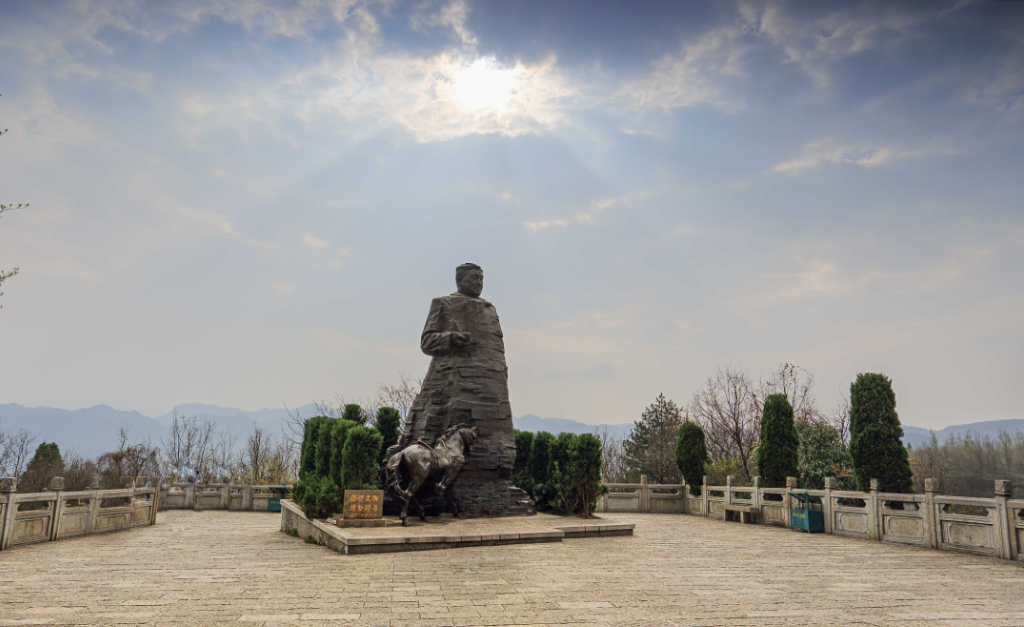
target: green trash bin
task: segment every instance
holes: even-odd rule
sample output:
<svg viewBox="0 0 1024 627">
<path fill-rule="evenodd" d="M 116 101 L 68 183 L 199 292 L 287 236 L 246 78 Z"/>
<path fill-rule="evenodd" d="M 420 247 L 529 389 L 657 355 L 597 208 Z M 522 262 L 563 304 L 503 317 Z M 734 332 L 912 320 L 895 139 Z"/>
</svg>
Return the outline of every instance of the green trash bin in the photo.
<svg viewBox="0 0 1024 627">
<path fill-rule="evenodd" d="M 824 529 L 824 521 L 822 503 L 820 498 L 809 494 L 804 490 L 787 492 L 790 502 L 790 529 L 801 530 L 811 533 L 822 533 Z"/>
<path fill-rule="evenodd" d="M 287 498 L 290 490 L 288 486 L 270 486 L 271 496 L 268 498 L 267 511 L 272 512 L 281 512 L 281 498 Z"/>
</svg>

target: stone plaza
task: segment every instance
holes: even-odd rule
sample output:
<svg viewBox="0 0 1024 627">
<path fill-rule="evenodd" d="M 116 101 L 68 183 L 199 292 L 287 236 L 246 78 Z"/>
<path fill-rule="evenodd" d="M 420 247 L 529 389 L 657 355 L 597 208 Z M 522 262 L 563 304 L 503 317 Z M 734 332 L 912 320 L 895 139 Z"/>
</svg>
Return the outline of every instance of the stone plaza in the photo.
<svg viewBox="0 0 1024 627">
<path fill-rule="evenodd" d="M 280 532 L 280 514 L 173 510 L 160 513 L 160 524 L 130 531 L 27 546 L 0 554 L 0 625 L 340 625 L 413 626 L 510 625 L 622 625 L 659 626 L 765 625 L 1024 626 L 1024 568 L 1017 562 L 830 535 L 809 535 L 777 527 L 733 524 L 695 516 L 644 514 L 601 514 L 603 521 L 635 524 L 635 536 L 421 552 L 346 556 Z"/>
</svg>

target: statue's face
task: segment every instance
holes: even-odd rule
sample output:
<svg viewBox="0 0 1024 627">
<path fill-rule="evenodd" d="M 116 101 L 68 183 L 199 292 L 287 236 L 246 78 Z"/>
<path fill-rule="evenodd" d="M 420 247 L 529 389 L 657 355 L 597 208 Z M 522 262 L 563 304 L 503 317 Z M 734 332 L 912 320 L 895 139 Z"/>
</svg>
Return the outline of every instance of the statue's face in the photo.
<svg viewBox="0 0 1024 627">
<path fill-rule="evenodd" d="M 458 291 L 462 294 L 471 297 L 476 298 L 481 295 L 483 287 L 483 275 L 482 271 L 473 269 L 464 273 L 458 283 Z"/>
</svg>

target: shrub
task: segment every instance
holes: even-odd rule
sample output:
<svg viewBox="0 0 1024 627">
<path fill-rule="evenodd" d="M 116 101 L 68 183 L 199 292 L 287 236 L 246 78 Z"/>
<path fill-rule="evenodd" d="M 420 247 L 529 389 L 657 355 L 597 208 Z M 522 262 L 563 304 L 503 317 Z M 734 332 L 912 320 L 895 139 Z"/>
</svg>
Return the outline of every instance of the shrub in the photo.
<svg viewBox="0 0 1024 627">
<path fill-rule="evenodd" d="M 797 477 L 799 473 L 798 438 L 793 418 L 793 409 L 785 394 L 774 394 L 767 397 L 764 404 L 760 432 L 760 440 L 757 451 L 757 464 L 758 472 L 765 487 L 774 488 L 785 487 L 787 477 Z"/>
<path fill-rule="evenodd" d="M 878 479 L 880 491 L 887 492 L 905 493 L 913 491 L 913 477 L 908 458 L 908 453 L 901 441 L 903 433 L 895 407 L 896 402 L 891 380 L 881 374 L 859 374 L 851 386 L 850 425 L 851 436 L 850 451 L 859 488 L 862 492 L 869 489 L 871 479 Z"/>
<path fill-rule="evenodd" d="M 299 475 L 300 479 L 308 475 L 311 477 L 316 476 L 316 446 L 319 439 L 319 432 L 320 428 L 329 418 L 322 416 L 310 417 L 305 421 L 304 436 L 300 451 L 300 462 Z"/>
<path fill-rule="evenodd" d="M 342 419 L 340 420 L 332 420 L 330 440 L 330 467 L 328 475 L 340 486 L 343 484 L 342 475 L 346 441 L 351 429 L 360 425 L 351 421 Z"/>
<path fill-rule="evenodd" d="M 856 485 L 852 477 L 852 464 L 848 447 L 836 429 L 826 424 L 818 424 L 810 422 L 797 422 L 796 426 L 799 442 L 799 475 L 803 486 L 809 489 L 822 489 L 826 477 L 836 477 L 838 490 L 856 490 Z"/>
<path fill-rule="evenodd" d="M 306 518 L 310 520 L 326 518 L 339 511 L 341 504 L 341 492 L 335 482 L 329 477 L 323 477 L 308 485 L 305 495 L 303 507 Z"/>
<path fill-rule="evenodd" d="M 342 479 L 340 484 L 343 489 L 377 489 L 377 479 L 379 468 L 379 453 L 383 439 L 381 435 L 374 427 L 355 426 L 350 429 L 344 446 L 344 455 L 341 474 Z"/>
<path fill-rule="evenodd" d="M 533 483 L 529 473 L 529 463 L 534 433 L 528 431 L 516 430 L 514 432 L 516 455 L 514 463 L 512 479 L 513 484 L 530 493 Z"/>
<path fill-rule="evenodd" d="M 394 445 L 399 441 L 400 431 L 401 415 L 397 409 L 389 407 L 383 407 L 378 409 L 376 420 L 376 428 L 382 436 L 382 441 L 380 455 L 380 460 L 384 462 L 387 449 Z"/>
<path fill-rule="evenodd" d="M 528 471 L 532 485 L 530 493 L 536 504 L 538 510 L 546 510 L 552 495 L 552 489 L 550 483 L 550 465 L 551 461 L 550 450 L 555 440 L 554 436 L 548 432 L 537 432 L 533 438 L 528 465 Z"/>
<path fill-rule="evenodd" d="M 705 468 L 709 461 L 704 431 L 697 423 L 687 420 L 679 429 L 676 447 L 676 462 L 686 483 L 692 495 L 700 496 Z"/>
<path fill-rule="evenodd" d="M 365 424 L 367 417 L 365 413 L 358 404 L 346 404 L 343 409 L 343 413 L 341 417 L 344 420 L 355 422 L 361 425 Z"/>
</svg>

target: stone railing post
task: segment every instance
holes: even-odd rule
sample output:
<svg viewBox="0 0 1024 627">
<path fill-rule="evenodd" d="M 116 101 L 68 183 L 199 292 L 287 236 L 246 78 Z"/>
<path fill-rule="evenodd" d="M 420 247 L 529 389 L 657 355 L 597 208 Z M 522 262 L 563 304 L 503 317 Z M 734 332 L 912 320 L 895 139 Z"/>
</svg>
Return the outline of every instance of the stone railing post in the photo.
<svg viewBox="0 0 1024 627">
<path fill-rule="evenodd" d="M 753 488 L 751 494 L 751 505 L 758 513 L 757 521 L 761 523 L 761 517 L 760 513 L 761 509 L 760 480 L 760 476 L 755 476 L 753 479 Z"/>
<path fill-rule="evenodd" d="M 798 486 L 797 477 L 786 477 L 786 488 L 787 494 L 783 495 L 783 504 L 784 508 L 785 524 L 787 528 L 791 528 L 790 511 L 791 505 L 790 498 L 788 494 L 789 490 L 795 490 Z"/>
<path fill-rule="evenodd" d="M 880 505 L 878 497 L 879 483 L 877 479 L 871 479 L 870 484 L 868 508 L 868 527 L 869 538 L 873 540 L 880 540 L 882 536 L 881 531 L 882 518 L 880 510 Z"/>
<path fill-rule="evenodd" d="M 200 501 L 201 503 L 201 495 L 205 487 L 205 484 L 194 483 L 196 484 L 192 484 L 192 508 L 196 511 L 201 511 Z"/>
<path fill-rule="evenodd" d="M 220 509 L 224 510 L 228 510 L 230 505 L 230 495 L 231 485 L 232 484 L 228 483 L 221 486 L 220 499 Z"/>
<path fill-rule="evenodd" d="M 650 510 L 650 501 L 648 483 L 648 478 L 646 474 L 641 474 L 641 485 L 639 497 L 639 508 L 641 513 L 648 513 Z"/>
<path fill-rule="evenodd" d="M 732 483 L 734 479 L 733 475 L 728 475 L 726 479 L 725 504 L 729 505 L 733 505 L 732 487 Z"/>
<path fill-rule="evenodd" d="M 709 495 L 708 485 L 709 479 L 708 475 L 703 475 L 702 481 L 701 502 L 701 515 L 705 517 L 709 516 L 709 505 L 708 501 Z"/>
<path fill-rule="evenodd" d="M 17 507 L 13 500 L 16 492 L 17 480 L 12 477 L 0 478 L 0 493 L 7 495 L 7 503 L 4 509 L 3 515 L 0 519 L 0 550 L 8 549 L 13 539 L 14 521 Z"/>
<path fill-rule="evenodd" d="M 93 534 L 100 511 L 101 499 L 101 491 L 100 476 L 97 474 L 93 474 L 91 480 L 89 488 L 92 492 L 89 501 L 89 511 L 86 523 L 86 534 Z"/>
<path fill-rule="evenodd" d="M 834 518 L 833 509 L 833 503 L 831 493 L 836 486 L 836 477 L 826 477 L 824 481 L 823 513 L 824 523 L 824 532 L 827 534 L 833 534 L 833 529 Z"/>
<path fill-rule="evenodd" d="M 252 496 L 253 492 L 253 485 L 247 485 L 243 487 L 242 495 L 241 510 L 246 511 L 251 511 L 253 508 Z"/>
<path fill-rule="evenodd" d="M 185 509 L 196 509 L 196 483 L 189 483 L 185 489 Z"/>
<path fill-rule="evenodd" d="M 935 497 L 939 489 L 939 483 L 937 479 L 931 478 L 925 478 L 925 492 L 924 513 L 923 517 L 926 545 L 930 548 L 938 548 L 941 535 L 941 529 L 939 529 L 938 518 L 935 501 Z"/>
<path fill-rule="evenodd" d="M 65 488 L 65 482 L 63 477 L 53 477 L 49 483 L 48 491 L 56 492 L 56 499 L 51 510 L 51 520 L 49 537 L 51 541 L 57 540 L 60 532 L 61 522 L 63 516 L 64 508 L 63 496 L 62 494 Z"/>
<path fill-rule="evenodd" d="M 1011 480 L 996 480 L 994 488 L 996 507 L 993 516 L 995 531 L 997 557 L 1005 559 L 1016 559 L 1014 539 L 1011 534 L 1015 533 L 1011 512 L 1007 509 L 1007 500 L 1013 496 L 1013 488 Z"/>
</svg>

